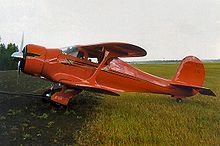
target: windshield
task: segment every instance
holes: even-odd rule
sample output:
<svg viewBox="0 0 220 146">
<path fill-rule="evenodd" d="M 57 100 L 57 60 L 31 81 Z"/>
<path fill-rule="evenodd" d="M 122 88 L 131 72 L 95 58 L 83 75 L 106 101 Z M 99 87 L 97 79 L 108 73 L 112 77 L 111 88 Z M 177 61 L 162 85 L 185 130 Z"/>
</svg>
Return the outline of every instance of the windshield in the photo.
<svg viewBox="0 0 220 146">
<path fill-rule="evenodd" d="M 103 56 L 104 54 L 99 52 L 99 54 L 93 53 L 92 51 L 88 52 L 75 46 L 71 46 L 67 47 L 64 47 L 59 49 L 61 50 L 63 54 L 68 55 L 69 55 L 79 58 L 79 59 L 88 61 L 94 63 L 100 63 L 102 60 L 104 56 Z"/>
<path fill-rule="evenodd" d="M 71 46 L 67 47 L 60 48 L 62 51 L 62 53 L 70 55 L 77 57 L 77 55 L 79 51 L 79 49 L 75 46 Z"/>
</svg>

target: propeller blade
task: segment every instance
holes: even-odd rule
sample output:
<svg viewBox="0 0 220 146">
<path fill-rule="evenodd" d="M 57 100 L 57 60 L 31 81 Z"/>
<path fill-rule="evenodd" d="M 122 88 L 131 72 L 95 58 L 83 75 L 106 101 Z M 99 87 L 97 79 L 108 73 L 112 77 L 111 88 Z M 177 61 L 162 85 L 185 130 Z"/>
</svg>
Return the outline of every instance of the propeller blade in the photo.
<svg viewBox="0 0 220 146">
<path fill-rule="evenodd" d="M 22 39 L 21 44 L 19 50 L 19 52 L 22 52 L 23 48 L 24 40 L 24 33 L 22 33 Z"/>
<path fill-rule="evenodd" d="M 18 61 L 18 74 L 20 77 L 21 67 L 20 64 L 21 66 L 21 61 Z"/>
<path fill-rule="evenodd" d="M 13 57 L 15 61 L 18 61 L 17 72 L 17 84 L 18 86 L 19 80 L 21 69 L 21 62 L 23 59 L 23 51 L 22 53 L 24 42 L 24 34 L 23 32 L 22 37 L 21 44 L 19 49 L 18 52 L 15 52 L 11 55 L 12 59 Z"/>
<path fill-rule="evenodd" d="M 24 42 L 24 33 L 22 33 L 22 38 L 20 47 L 18 48 L 18 52 L 14 52 L 11 56 L 13 58 L 17 61 L 19 61 L 23 59 L 23 51 L 22 53 Z"/>
<path fill-rule="evenodd" d="M 19 82 L 20 72 L 20 62 L 22 61 L 18 61 L 17 72 L 17 86 Z"/>
</svg>

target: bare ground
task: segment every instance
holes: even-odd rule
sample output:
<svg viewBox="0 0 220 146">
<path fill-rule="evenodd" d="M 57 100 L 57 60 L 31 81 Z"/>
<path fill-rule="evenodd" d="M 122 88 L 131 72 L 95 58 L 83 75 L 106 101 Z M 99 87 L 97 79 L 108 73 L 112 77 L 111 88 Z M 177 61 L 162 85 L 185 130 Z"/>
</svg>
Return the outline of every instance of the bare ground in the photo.
<svg viewBox="0 0 220 146">
<path fill-rule="evenodd" d="M 66 109 L 64 108 L 61 109 L 53 106 L 48 103 L 43 103 L 41 99 L 34 97 L 16 96 L 6 95 L 0 94 L 0 145 L 75 145 L 75 138 L 76 134 L 80 131 L 82 127 L 89 119 L 87 118 L 95 106 L 100 103 L 101 99 L 99 95 L 84 92 L 78 95 L 77 95 L 75 99 L 71 101 L 71 108 Z M 9 71 L 7 72 L 0 72 L 0 90 L 3 91 L 20 92 L 33 93 L 42 93 L 43 88 L 50 86 L 50 82 L 37 78 L 21 74 L 18 85 L 16 78 L 16 71 Z"/>
</svg>

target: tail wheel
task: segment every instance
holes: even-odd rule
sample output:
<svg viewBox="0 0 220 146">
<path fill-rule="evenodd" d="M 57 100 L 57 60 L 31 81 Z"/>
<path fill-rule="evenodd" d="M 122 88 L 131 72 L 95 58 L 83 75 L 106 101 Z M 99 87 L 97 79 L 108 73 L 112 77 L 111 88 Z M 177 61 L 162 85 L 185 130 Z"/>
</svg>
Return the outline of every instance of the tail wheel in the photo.
<svg viewBox="0 0 220 146">
<path fill-rule="evenodd" d="M 176 102 L 178 103 L 182 103 L 182 99 L 180 98 L 176 98 Z"/>
</svg>

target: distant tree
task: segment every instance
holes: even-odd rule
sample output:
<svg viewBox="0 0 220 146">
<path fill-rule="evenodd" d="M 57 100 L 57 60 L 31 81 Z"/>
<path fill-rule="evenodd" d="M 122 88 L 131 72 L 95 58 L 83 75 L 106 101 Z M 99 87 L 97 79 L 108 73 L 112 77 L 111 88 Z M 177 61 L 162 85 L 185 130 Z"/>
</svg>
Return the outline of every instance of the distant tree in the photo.
<svg viewBox="0 0 220 146">
<path fill-rule="evenodd" d="M 0 44 L 0 70 L 5 70 L 6 66 L 6 62 L 5 64 L 6 58 L 5 60 L 6 56 L 5 53 L 6 55 L 6 49 L 4 44 Z"/>
<path fill-rule="evenodd" d="M 11 54 L 17 50 L 18 50 L 18 46 L 17 46 L 13 43 L 14 44 L 10 43 L 8 44 L 6 48 L 5 44 L 1 43 L 0 46 L 0 70 L 13 70 L 17 68 L 17 63 L 12 60 L 11 55 Z"/>
<path fill-rule="evenodd" d="M 18 46 L 17 46 L 14 44 L 11 43 L 7 45 L 6 53 L 8 58 L 7 57 L 8 65 L 8 69 L 12 70 L 10 69 L 16 69 L 17 67 L 17 63 L 13 61 L 12 57 L 11 59 L 11 54 L 18 50 Z"/>
</svg>

